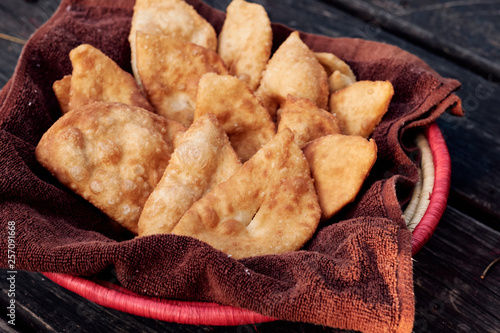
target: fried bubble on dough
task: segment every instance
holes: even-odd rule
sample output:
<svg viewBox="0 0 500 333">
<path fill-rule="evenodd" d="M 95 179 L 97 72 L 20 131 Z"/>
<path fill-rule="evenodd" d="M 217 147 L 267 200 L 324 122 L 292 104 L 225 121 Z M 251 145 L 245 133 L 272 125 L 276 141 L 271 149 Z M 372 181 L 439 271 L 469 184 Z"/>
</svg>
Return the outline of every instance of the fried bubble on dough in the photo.
<svg viewBox="0 0 500 333">
<path fill-rule="evenodd" d="M 228 74 L 227 69 L 218 54 L 205 48 L 192 43 L 174 39 L 165 36 L 145 34 L 139 31 L 136 38 L 137 56 L 137 67 L 146 95 L 158 114 L 181 123 L 188 128 L 193 121 L 197 88 L 199 80 L 204 73 L 214 72 L 220 74 Z"/>
<path fill-rule="evenodd" d="M 206 242 L 214 247 L 236 258 L 240 258 L 298 250 L 311 238 L 318 225 L 321 214 L 308 164 L 301 150 L 295 143 L 290 129 L 280 132 L 227 180 L 217 186 L 194 204 L 184 215 L 173 230 L 174 234 L 191 236 Z"/>
<path fill-rule="evenodd" d="M 341 133 L 338 121 L 334 115 L 327 111 L 319 108 L 310 100 L 299 98 L 289 95 L 283 105 L 278 111 L 278 133 L 288 128 L 294 133 L 295 141 L 300 148 L 304 147 L 308 142 L 325 135 Z"/>
<path fill-rule="evenodd" d="M 90 202 L 114 220 L 132 232 L 137 234 L 137 224 L 142 207 L 160 179 L 175 147 L 181 138 L 185 128 L 180 124 L 140 108 L 118 103 L 96 102 L 73 110 L 60 117 L 42 137 L 36 148 L 36 157 L 40 164 L 50 171 L 60 182 Z"/>
<path fill-rule="evenodd" d="M 122 69 L 111 59 L 98 49 L 88 44 L 83 44 L 70 51 L 69 55 L 73 68 L 71 79 L 71 84 L 69 98 L 68 109 L 71 110 L 90 103 L 99 101 L 106 102 L 118 102 L 143 108 L 153 112 L 153 108 L 142 93 L 131 74 Z"/>
<path fill-rule="evenodd" d="M 136 0 L 131 25 L 129 40 L 131 48 L 131 60 L 133 73 L 138 83 L 142 88 L 142 84 L 138 75 L 136 63 L 136 32 L 141 31 L 145 33 L 162 35 L 196 44 L 206 48 L 212 51 L 216 51 L 217 45 L 217 38 L 216 33 L 212 25 L 199 15 L 193 7 L 182 0 Z"/>
<path fill-rule="evenodd" d="M 263 74 L 260 85 L 255 94 L 262 99 L 264 105 L 274 119 L 278 106 L 283 103 L 288 95 L 290 95 L 311 100 L 319 107 L 326 110 L 328 106 L 329 89 L 325 70 L 316 58 L 314 54 L 307 45 L 303 43 L 297 31 L 295 31 L 283 42 L 270 59 Z"/>
<path fill-rule="evenodd" d="M 209 114 L 196 119 L 184 135 L 182 143 L 174 151 L 170 161 L 160 181 L 146 203 L 138 223 L 139 236 L 166 233 L 170 233 L 182 216 L 191 206 L 196 201 L 218 184 L 226 180 L 240 168 L 241 164 L 225 133 L 219 125 L 215 116 Z"/>
<path fill-rule="evenodd" d="M 324 136 L 309 143 L 304 149 L 304 153 L 310 165 L 315 185 L 322 211 L 322 216 L 326 219 L 331 217 L 346 205 L 354 200 L 376 160 L 377 154 L 377 147 L 373 138 L 369 141 L 362 137 L 358 136 L 350 136 L 339 134 L 331 134 L 333 135 Z"/>
<path fill-rule="evenodd" d="M 388 81 L 359 81 L 347 87 L 332 94 L 330 98 L 330 111 L 335 114 L 338 120 L 343 134 L 352 135 L 358 135 L 367 138 L 370 136 L 387 111 L 394 92 L 392 84 Z"/>
<path fill-rule="evenodd" d="M 225 20 L 219 37 L 218 52 L 228 67 L 230 74 L 234 75 L 247 84 L 252 91 L 255 91 L 259 84 L 263 72 L 270 57 L 272 45 L 272 34 L 271 23 L 265 9 L 261 5 L 254 3 L 250 3 L 243 0 L 233 0 L 226 9 L 227 15 Z"/>
<path fill-rule="evenodd" d="M 200 79 L 196 99 L 195 119 L 205 114 L 210 113 L 214 114 L 227 134 L 231 143 L 240 159 L 244 162 L 250 158 L 265 144 L 274 136 L 276 131 L 275 125 L 267 111 L 260 103 L 249 88 L 240 80 L 230 75 L 218 75 L 214 73 L 207 73 Z"/>
</svg>

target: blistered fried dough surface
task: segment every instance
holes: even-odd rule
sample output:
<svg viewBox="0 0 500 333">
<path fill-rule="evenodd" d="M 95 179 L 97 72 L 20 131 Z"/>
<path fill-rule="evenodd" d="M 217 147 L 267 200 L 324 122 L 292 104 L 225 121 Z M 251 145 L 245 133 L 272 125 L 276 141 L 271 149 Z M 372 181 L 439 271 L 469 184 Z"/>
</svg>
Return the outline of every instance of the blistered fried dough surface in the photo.
<svg viewBox="0 0 500 333">
<path fill-rule="evenodd" d="M 144 203 L 159 181 L 174 149 L 185 129 L 181 124 L 166 119 L 143 109 L 119 103 L 98 102 L 75 109 L 59 118 L 43 136 L 36 149 L 36 157 L 40 164 L 50 171 L 60 182 L 74 191 L 133 233 L 137 233 L 137 223 Z"/>
<path fill-rule="evenodd" d="M 228 73 L 222 60 L 216 53 L 200 46 L 191 43 L 173 39 L 165 36 L 145 34 L 139 31 L 136 38 L 137 54 L 137 67 L 146 95 L 158 114 L 177 121 L 188 127 L 192 124 L 194 115 L 196 94 L 199 80 L 203 74 L 211 72 L 222 74 Z"/>
<path fill-rule="evenodd" d="M 216 185 L 229 178 L 241 165 L 240 161 L 232 148 L 226 135 L 213 115 L 205 115 L 195 120 L 191 127 L 185 133 L 181 144 L 175 149 L 170 161 L 160 181 L 146 203 L 138 223 L 139 236 L 143 236 L 164 233 L 170 233 L 182 216 L 191 206 L 196 201 Z"/>
<path fill-rule="evenodd" d="M 272 43 L 272 36 L 271 23 L 265 10 L 261 5 L 253 3 L 249 3 L 243 0 L 233 0 L 226 9 L 227 15 L 219 37 L 218 52 L 226 64 L 231 74 L 237 77 L 248 85 L 253 92 L 258 87 L 261 77 L 271 53 Z"/>
<path fill-rule="evenodd" d="M 369 173 L 377 157 L 377 147 L 373 138 L 369 141 L 359 136 L 349 136 L 338 134 L 333 134 L 316 139 L 307 145 L 304 149 L 304 153 L 309 163 L 314 180 L 315 185 L 322 211 L 323 218 L 330 218 L 347 204 L 354 200 L 362 185 Z"/>
<path fill-rule="evenodd" d="M 133 73 L 140 86 L 141 85 L 136 66 L 136 44 L 135 40 L 137 31 L 141 31 L 145 33 L 154 34 L 165 35 L 172 38 L 190 42 L 215 51 L 217 47 L 217 37 L 214 29 L 211 24 L 198 14 L 193 7 L 182 0 L 136 0 L 129 38 L 131 49 L 131 58 Z"/>
<path fill-rule="evenodd" d="M 210 113 L 214 114 L 217 118 L 222 127 L 226 132 L 230 141 L 241 161 L 246 161 L 250 158 L 266 143 L 273 137 L 276 131 L 275 125 L 267 111 L 260 103 L 249 88 L 240 80 L 230 75 L 218 75 L 214 73 L 207 73 L 200 79 L 196 99 L 195 119 L 205 114 Z"/>
<path fill-rule="evenodd" d="M 337 116 L 342 132 L 348 135 L 359 135 L 368 138 L 387 111 L 394 92 L 392 84 L 388 81 L 359 81 L 330 95 L 330 111 Z"/>
<path fill-rule="evenodd" d="M 356 77 L 353 72 L 349 65 L 335 55 L 331 53 L 325 52 L 315 52 L 314 54 L 320 63 L 326 70 L 327 76 L 331 76 L 336 70 L 348 77 L 352 82 L 356 82 Z"/>
<path fill-rule="evenodd" d="M 174 229 L 172 233 L 195 237 L 232 256 L 238 258 L 297 250 L 312 236 L 318 225 L 321 213 L 312 181 L 308 164 L 301 150 L 294 142 L 293 135 L 289 129 L 279 133 L 226 181 L 218 185 L 193 205 L 185 214 Z"/>
<path fill-rule="evenodd" d="M 143 108 L 153 112 L 153 108 L 141 92 L 132 75 L 123 70 L 111 59 L 99 50 L 88 44 L 82 44 L 71 51 L 69 55 L 73 68 L 71 79 L 70 95 L 68 109 L 71 110 L 90 103 L 98 101 L 109 102 L 118 102 Z"/>
<path fill-rule="evenodd" d="M 61 109 L 62 113 L 67 113 L 69 110 L 69 104 L 71 84 L 71 75 L 65 75 L 62 79 L 58 80 L 53 83 L 53 90 L 55 94 Z"/>
<path fill-rule="evenodd" d="M 316 52 L 315 55 L 321 65 L 325 68 L 328 78 L 329 89 L 330 93 L 332 93 L 342 89 L 356 82 L 356 78 L 354 74 L 349 65 L 335 55 L 331 53 L 325 52 Z"/>
<path fill-rule="evenodd" d="M 310 99 L 319 107 L 326 110 L 328 106 L 329 89 L 325 69 L 320 64 L 311 50 L 301 40 L 298 32 L 293 32 L 280 46 L 269 61 L 265 70 L 259 87 L 256 93 L 263 101 L 264 105 L 273 118 L 274 117 L 278 106 L 285 101 L 287 95 L 292 95 L 298 97 Z"/>
<path fill-rule="evenodd" d="M 299 98 L 289 95 L 282 107 L 278 111 L 278 116 L 279 120 L 278 127 L 278 133 L 288 128 L 294 133 L 295 141 L 300 148 L 304 147 L 306 143 L 320 137 L 330 134 L 337 134 L 341 133 L 338 121 L 334 115 L 327 111 L 319 108 L 310 100 Z"/>
<path fill-rule="evenodd" d="M 331 74 L 328 79 L 330 93 L 333 93 L 346 87 L 356 82 L 356 81 L 351 78 L 337 70 Z"/>
</svg>

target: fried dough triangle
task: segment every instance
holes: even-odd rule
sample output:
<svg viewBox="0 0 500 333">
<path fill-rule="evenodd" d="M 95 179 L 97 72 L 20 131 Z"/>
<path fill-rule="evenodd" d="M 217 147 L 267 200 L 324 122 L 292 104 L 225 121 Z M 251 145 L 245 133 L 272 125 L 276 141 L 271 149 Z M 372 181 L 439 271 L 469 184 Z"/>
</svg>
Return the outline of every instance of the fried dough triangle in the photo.
<svg viewBox="0 0 500 333">
<path fill-rule="evenodd" d="M 227 134 L 231 143 L 240 159 L 244 162 L 250 158 L 266 143 L 273 137 L 276 131 L 275 125 L 267 111 L 260 103 L 249 88 L 240 80 L 230 75 L 218 75 L 214 73 L 207 73 L 200 80 L 196 100 L 195 119 L 205 114 L 210 113 L 214 114 Z"/>
<path fill-rule="evenodd" d="M 186 212 L 172 232 L 175 234 L 195 237 L 232 256 L 238 258 L 298 250 L 311 238 L 317 227 L 321 214 L 308 164 L 301 150 L 294 142 L 293 135 L 289 129 L 278 134 L 226 181 L 218 185 L 197 202 Z"/>
<path fill-rule="evenodd" d="M 131 50 L 131 60 L 133 73 L 139 85 L 142 87 L 141 79 L 138 74 L 136 63 L 136 32 L 141 31 L 145 33 L 152 34 L 164 35 L 171 38 L 189 42 L 202 46 L 212 51 L 216 51 L 217 45 L 217 38 L 216 33 L 212 25 L 199 15 L 193 7 L 182 0 L 136 0 L 130 29 L 129 39 Z"/>
<path fill-rule="evenodd" d="M 98 101 L 107 102 L 118 102 L 143 108 L 153 112 L 153 108 L 142 93 L 131 74 L 123 70 L 111 59 L 99 50 L 92 46 L 87 44 L 82 44 L 71 51 L 69 55 L 73 67 L 68 107 L 69 110 Z"/>
<path fill-rule="evenodd" d="M 189 129 L 185 132 L 182 142 L 174 151 L 162 178 L 149 198 L 145 205 L 138 224 L 139 236 L 163 233 L 170 233 L 185 212 L 196 201 L 218 184 L 224 181 L 240 168 L 241 164 L 225 133 L 219 125 L 215 116 L 209 114 L 196 119 Z"/>
<path fill-rule="evenodd" d="M 347 87 L 352 84 L 356 82 L 355 80 L 353 81 L 350 77 L 345 75 L 339 71 L 337 70 L 331 74 L 328 79 L 330 93 L 333 93 Z"/>
<path fill-rule="evenodd" d="M 327 111 L 319 108 L 310 100 L 299 98 L 289 95 L 286 100 L 282 108 L 278 110 L 279 123 L 278 124 L 278 132 L 282 132 L 285 128 L 289 128 L 294 134 L 297 145 L 302 148 L 309 142 L 320 137 L 331 134 L 337 134 L 341 133 L 338 121 L 334 115 Z"/>
<path fill-rule="evenodd" d="M 309 143 L 304 149 L 304 153 L 309 163 L 318 195 L 322 211 L 323 218 L 330 218 L 347 204 L 354 200 L 377 158 L 377 147 L 373 138 L 369 141 L 362 137 L 358 136 L 348 136 L 340 134 L 334 134 L 319 138 Z"/>
<path fill-rule="evenodd" d="M 342 132 L 348 135 L 358 135 L 366 138 L 370 136 L 387 111 L 394 92 L 392 84 L 388 81 L 358 81 L 341 90 L 337 91 L 330 96 L 330 111 L 337 116 Z"/>
<path fill-rule="evenodd" d="M 40 164 L 50 171 L 60 182 L 90 202 L 110 217 L 132 232 L 137 234 L 137 224 L 142 207 L 160 179 L 173 151 L 185 129 L 182 125 L 141 108 L 119 103 L 96 102 L 73 110 L 60 117 L 42 137 L 36 148 L 36 157 Z"/>
<path fill-rule="evenodd" d="M 326 70 L 327 76 L 331 76 L 335 71 L 338 71 L 349 78 L 352 82 L 356 82 L 356 77 L 353 72 L 349 65 L 332 53 L 324 52 L 315 52 L 314 54 L 320 63 Z"/>
<path fill-rule="evenodd" d="M 356 78 L 352 70 L 349 65 L 332 53 L 324 52 L 316 52 L 315 55 L 321 65 L 325 68 L 328 78 L 329 89 L 330 93 L 343 89 L 351 84 L 356 82 Z"/>
<path fill-rule="evenodd" d="M 259 88 L 257 90 L 256 95 L 262 99 L 264 105 L 273 118 L 279 105 L 283 103 L 288 95 L 304 98 L 311 100 L 319 107 L 326 110 L 328 106 L 329 89 L 327 79 L 326 71 L 316 58 L 314 54 L 307 45 L 303 43 L 297 31 L 295 31 L 283 42 L 270 59 L 263 74 Z"/>
<path fill-rule="evenodd" d="M 227 15 L 222 28 L 219 38 L 218 52 L 228 67 L 230 74 L 234 75 L 247 84 L 252 91 L 255 91 L 259 84 L 263 72 L 270 57 L 272 45 L 272 36 L 271 23 L 265 9 L 261 5 L 254 3 L 249 3 L 243 0 L 233 0 L 226 9 Z"/>
<path fill-rule="evenodd" d="M 157 113 L 170 119 L 176 120 L 188 128 L 193 121 L 197 88 L 199 80 L 203 74 L 211 72 L 222 74 L 228 74 L 227 69 L 218 54 L 205 48 L 192 43 L 173 39 L 165 36 L 145 34 L 138 30 L 136 39 L 137 55 L 137 69 L 147 96 Z"/>
</svg>

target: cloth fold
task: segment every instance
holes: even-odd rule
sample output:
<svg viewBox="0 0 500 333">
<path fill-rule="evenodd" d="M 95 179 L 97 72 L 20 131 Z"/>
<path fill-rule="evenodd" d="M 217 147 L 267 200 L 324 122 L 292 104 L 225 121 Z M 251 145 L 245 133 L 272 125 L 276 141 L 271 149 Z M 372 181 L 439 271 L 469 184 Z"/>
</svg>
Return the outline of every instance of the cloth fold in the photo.
<svg viewBox="0 0 500 333">
<path fill-rule="evenodd" d="M 336 39 L 302 33 L 301 37 L 313 50 L 333 52 L 350 64 L 359 79 L 392 81 L 396 92 L 388 112 L 373 135 L 379 150 L 378 159 L 358 199 L 332 221 L 324 223 L 307 245 L 300 251 L 235 260 L 194 238 L 171 235 L 159 235 L 123 240 L 101 212 L 58 182 L 35 159 L 34 150 L 41 136 L 61 114 L 51 84 L 72 71 L 68 51 L 83 43 L 88 43 L 100 49 L 125 70 L 130 71 L 130 50 L 127 39 L 134 1 L 63 0 L 55 15 L 29 39 L 24 48 L 13 76 L 0 93 L 0 250 L 0 267 L 7 267 L 7 225 L 10 220 L 15 222 L 16 270 L 60 272 L 85 276 L 93 276 L 112 267 L 121 285 L 139 294 L 184 300 L 209 301 L 248 309 L 284 320 L 308 322 L 340 328 L 372 332 L 392 331 L 411 332 L 414 318 L 414 304 L 411 253 L 411 233 L 405 228 L 401 209 L 418 177 L 417 166 L 407 155 L 401 142 L 406 130 L 427 125 L 448 109 L 461 114 L 460 101 L 453 93 L 460 85 L 457 81 L 442 78 L 420 59 L 394 46 L 356 39 L 340 38 Z M 188 0 L 219 32 L 225 15 L 198 0 Z M 292 30 L 276 23 L 273 27 L 275 45 L 284 39 Z"/>
</svg>

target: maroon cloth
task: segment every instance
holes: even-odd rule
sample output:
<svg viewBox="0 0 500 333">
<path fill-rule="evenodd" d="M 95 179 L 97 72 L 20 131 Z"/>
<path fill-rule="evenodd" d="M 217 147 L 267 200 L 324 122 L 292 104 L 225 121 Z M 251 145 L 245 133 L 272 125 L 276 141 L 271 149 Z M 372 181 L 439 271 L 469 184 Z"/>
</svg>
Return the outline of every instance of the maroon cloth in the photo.
<svg viewBox="0 0 500 333">
<path fill-rule="evenodd" d="M 460 87 L 458 81 L 441 78 L 421 60 L 393 46 L 363 40 L 342 38 L 338 39 L 302 34 L 304 41 L 316 51 L 332 51 L 349 63 L 359 79 L 389 80 L 394 84 L 395 94 L 388 113 L 373 135 L 378 145 L 379 157 L 357 201 L 346 208 L 334 223 L 325 222 L 302 251 L 235 260 L 205 244 L 192 238 L 172 235 L 159 235 L 137 239 L 122 240 L 101 212 L 63 186 L 37 163 L 34 149 L 42 135 L 61 114 L 51 86 L 54 81 L 72 72 L 68 54 L 71 49 L 82 43 L 92 44 L 116 61 L 124 69 L 130 71 L 130 49 L 127 40 L 134 1 L 64 0 L 55 15 L 32 36 L 24 48 L 14 75 L 0 93 L 0 220 L 2 224 L 0 240 L 0 267 L 7 267 L 7 222 L 15 220 L 16 269 L 57 272 L 89 276 L 114 268 L 118 281 L 125 287 L 140 294 L 185 300 L 211 301 L 244 308 L 284 320 L 301 321 L 369 332 L 392 331 L 411 332 L 414 318 L 414 303 L 411 256 L 411 234 L 405 228 L 400 205 L 407 201 L 417 177 L 417 167 L 407 156 L 401 142 L 406 129 L 429 124 L 448 108 L 460 113 L 460 101 L 452 92 Z M 225 15 L 196 0 L 190 0 L 197 10 L 219 30 Z M 274 44 L 278 45 L 292 31 L 281 25 L 274 25 Z"/>
</svg>

